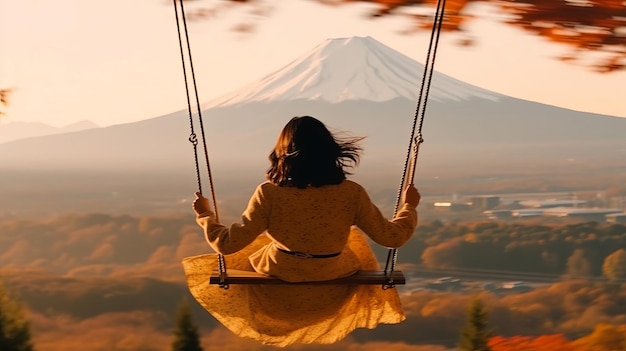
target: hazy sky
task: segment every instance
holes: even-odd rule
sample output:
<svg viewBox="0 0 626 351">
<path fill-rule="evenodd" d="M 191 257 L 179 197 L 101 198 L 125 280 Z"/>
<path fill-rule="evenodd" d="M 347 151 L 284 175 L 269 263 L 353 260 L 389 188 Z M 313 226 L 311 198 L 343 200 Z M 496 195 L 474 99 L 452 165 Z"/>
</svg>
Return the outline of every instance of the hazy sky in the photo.
<svg viewBox="0 0 626 351">
<path fill-rule="evenodd" d="M 0 87 L 15 87 L 5 123 L 21 121 L 41 121 L 58 127 L 82 120 L 91 120 L 103 126 L 150 118 L 186 108 L 186 103 L 172 1 L 165 0 L 115 0 L 101 1 L 69 0 L 0 0 Z M 270 17 L 257 19 L 242 6 L 221 12 L 216 18 L 190 23 L 190 35 L 201 102 L 213 99 L 250 83 L 283 66 L 328 38 L 369 36 L 421 62 L 425 59 L 429 33 L 406 35 L 398 33 L 410 25 L 400 17 L 371 20 L 363 19 L 370 7 L 362 5 L 327 7 L 302 0 L 274 0 L 265 2 L 276 4 Z M 478 8 L 481 18 L 473 21 L 468 30 L 477 45 L 465 47 L 455 44 L 461 36 L 444 33 L 440 43 L 436 66 L 437 70 L 468 83 L 514 97 L 580 110 L 626 117 L 626 102 L 623 91 L 626 73 L 600 74 L 578 65 L 562 63 L 553 57 L 567 52 L 565 47 L 556 46 L 499 23 L 498 13 Z M 236 24 L 249 20 L 258 25 L 254 33 L 242 34 L 231 30 Z M 188 12 L 195 6 L 208 6 L 219 2 L 205 0 L 186 4 Z"/>
</svg>

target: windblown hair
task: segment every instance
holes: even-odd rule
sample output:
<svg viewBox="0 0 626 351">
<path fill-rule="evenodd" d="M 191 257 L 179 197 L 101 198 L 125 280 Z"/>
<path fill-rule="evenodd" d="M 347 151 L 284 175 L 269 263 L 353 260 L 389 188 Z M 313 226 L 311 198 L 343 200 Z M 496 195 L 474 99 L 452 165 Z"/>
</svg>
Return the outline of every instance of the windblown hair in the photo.
<svg viewBox="0 0 626 351">
<path fill-rule="evenodd" d="M 348 173 L 345 168 L 353 168 L 358 165 L 362 149 L 359 143 L 364 137 L 340 137 L 332 134 L 321 121 L 309 116 L 293 117 L 285 126 L 279 136 L 273 151 L 268 155 L 271 164 L 266 173 L 267 179 L 278 186 L 294 186 L 300 188 L 305 188 L 310 185 L 317 187 L 325 185 L 342 183 Z"/>
</svg>

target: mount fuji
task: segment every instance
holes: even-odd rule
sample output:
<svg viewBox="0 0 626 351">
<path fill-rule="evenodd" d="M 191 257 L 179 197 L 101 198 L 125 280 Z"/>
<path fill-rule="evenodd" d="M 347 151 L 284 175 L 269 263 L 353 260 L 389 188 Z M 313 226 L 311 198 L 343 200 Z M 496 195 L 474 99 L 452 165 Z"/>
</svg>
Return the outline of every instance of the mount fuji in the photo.
<svg viewBox="0 0 626 351">
<path fill-rule="evenodd" d="M 245 104 L 255 102 L 264 102 L 290 101 L 300 99 L 324 101 L 330 103 L 339 103 L 351 100 L 363 100 L 377 102 L 389 101 L 398 98 L 405 98 L 412 101 L 417 101 L 423 65 L 369 37 L 350 37 L 352 38 L 328 39 L 281 69 L 248 86 L 203 105 L 204 109 Z M 501 95 L 467 84 L 436 72 L 433 79 L 438 83 L 431 90 L 429 98 L 435 101 L 443 101 L 447 100 L 458 101 L 480 98 L 496 101 Z"/>
<path fill-rule="evenodd" d="M 354 176 L 394 188 L 401 175 L 416 107 L 423 65 L 369 37 L 328 39 L 279 70 L 243 88 L 202 104 L 202 114 L 207 146 L 216 182 L 239 182 L 237 187 L 247 195 L 256 182 L 263 179 L 269 153 L 281 128 L 292 116 L 309 115 L 319 118 L 332 129 L 366 137 L 362 162 Z M 477 179 L 516 177 L 526 186 L 532 176 L 545 186 L 561 186 L 564 179 L 586 179 L 597 186 L 611 174 L 623 175 L 626 168 L 626 118 L 574 111 L 506 96 L 468 84 L 434 71 L 423 127 L 424 143 L 421 148 L 417 176 L 421 182 L 441 191 L 462 191 L 464 184 L 475 184 Z M 185 182 L 182 193 L 186 194 L 195 174 L 192 147 L 187 140 L 190 134 L 189 119 L 186 110 L 137 122 L 68 133 L 29 138 L 0 144 L 0 172 L 16 174 L 15 182 L 33 181 L 37 174 L 47 174 L 37 186 L 64 189 L 81 184 L 118 194 L 127 182 L 134 181 L 131 190 L 144 189 L 143 193 L 178 188 Z M 8 197 L 17 187 L 3 188 L 0 181 L 0 193 Z M 561 175 L 554 183 L 546 176 Z M 84 177 L 82 182 L 71 181 L 80 174 Z M 85 199 L 85 188 L 76 194 Z M 51 171 L 64 177 L 48 177 Z M 62 179 L 63 187 L 50 179 Z"/>
</svg>

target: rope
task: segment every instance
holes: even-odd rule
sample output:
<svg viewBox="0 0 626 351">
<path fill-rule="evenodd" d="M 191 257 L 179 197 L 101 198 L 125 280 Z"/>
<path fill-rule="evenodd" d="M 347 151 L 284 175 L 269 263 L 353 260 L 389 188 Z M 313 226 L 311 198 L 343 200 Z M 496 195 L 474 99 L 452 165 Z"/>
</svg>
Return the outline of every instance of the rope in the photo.
<svg viewBox="0 0 626 351">
<path fill-rule="evenodd" d="M 206 167 L 211 194 L 210 198 L 212 202 L 216 220 L 219 224 L 219 215 L 212 173 L 210 165 L 203 121 L 192 57 L 188 31 L 184 7 L 183 0 L 179 0 L 180 6 L 180 15 L 176 0 L 173 0 L 175 13 L 178 37 L 180 51 L 186 92 L 190 130 L 190 135 L 188 139 L 193 145 L 195 167 L 198 192 L 202 195 L 202 186 L 197 146 L 198 142 L 197 136 L 194 130 L 193 111 L 190 94 L 189 81 L 187 71 L 191 72 L 191 79 L 193 84 L 193 88 L 200 129 Z M 226 282 L 226 264 L 223 255 L 218 254 L 218 267 L 220 275 L 220 287 L 228 289 L 228 285 Z M 182 18 L 182 26 L 184 30 L 184 46 L 181 30 L 181 22 L 179 18 Z M 185 52 L 185 48 L 188 59 L 186 61 Z"/>
<path fill-rule="evenodd" d="M 402 176 L 396 200 L 394 211 L 394 217 L 396 216 L 401 203 L 401 197 L 408 180 L 408 184 L 413 184 L 414 182 L 417 160 L 420 146 L 423 142 L 422 131 L 425 114 L 426 106 L 430 89 L 436 56 L 443 20 L 446 0 L 438 0 L 432 28 L 422 80 L 415 113 L 412 126 L 411 135 L 403 170 Z M 389 279 L 387 283 L 383 285 L 383 289 L 391 288 L 394 286 L 392 277 L 397 263 L 398 249 L 394 248 L 388 250 L 385 268 L 385 272 Z"/>
</svg>

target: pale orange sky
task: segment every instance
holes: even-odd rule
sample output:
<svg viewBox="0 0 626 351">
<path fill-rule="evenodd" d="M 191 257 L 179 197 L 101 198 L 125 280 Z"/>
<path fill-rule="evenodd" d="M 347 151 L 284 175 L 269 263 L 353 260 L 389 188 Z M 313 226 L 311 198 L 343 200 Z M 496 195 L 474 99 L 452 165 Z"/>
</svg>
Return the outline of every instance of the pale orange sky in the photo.
<svg viewBox="0 0 626 351">
<path fill-rule="evenodd" d="M 146 119 L 186 108 L 186 103 L 172 1 L 163 0 L 117 0 L 101 1 L 67 0 L 0 0 L 0 87 L 15 87 L 5 123 L 21 121 L 41 121 L 58 127 L 86 119 L 103 126 Z M 204 102 L 244 86 L 276 70 L 328 38 L 359 36 L 369 36 L 421 62 L 425 59 L 429 33 L 402 35 L 398 33 L 410 24 L 399 17 L 373 20 L 364 20 L 369 6 L 351 5 L 338 8 L 327 7 L 300 0 L 266 1 L 276 4 L 271 16 L 255 21 L 242 6 L 224 12 L 216 19 L 190 23 L 190 34 L 200 98 Z M 482 19 L 474 21 L 468 29 L 477 44 L 469 48 L 455 45 L 459 35 L 443 33 L 435 66 L 438 71 L 477 86 L 510 96 L 578 110 L 626 117 L 626 101 L 623 97 L 623 85 L 626 80 L 626 72 L 601 75 L 579 65 L 565 64 L 553 58 L 567 51 L 563 47 L 552 45 L 497 22 L 497 13 L 490 13 Z M 252 34 L 239 34 L 229 29 L 247 18 L 259 25 Z M 188 10 L 215 2 L 204 0 L 186 5 Z"/>
</svg>

